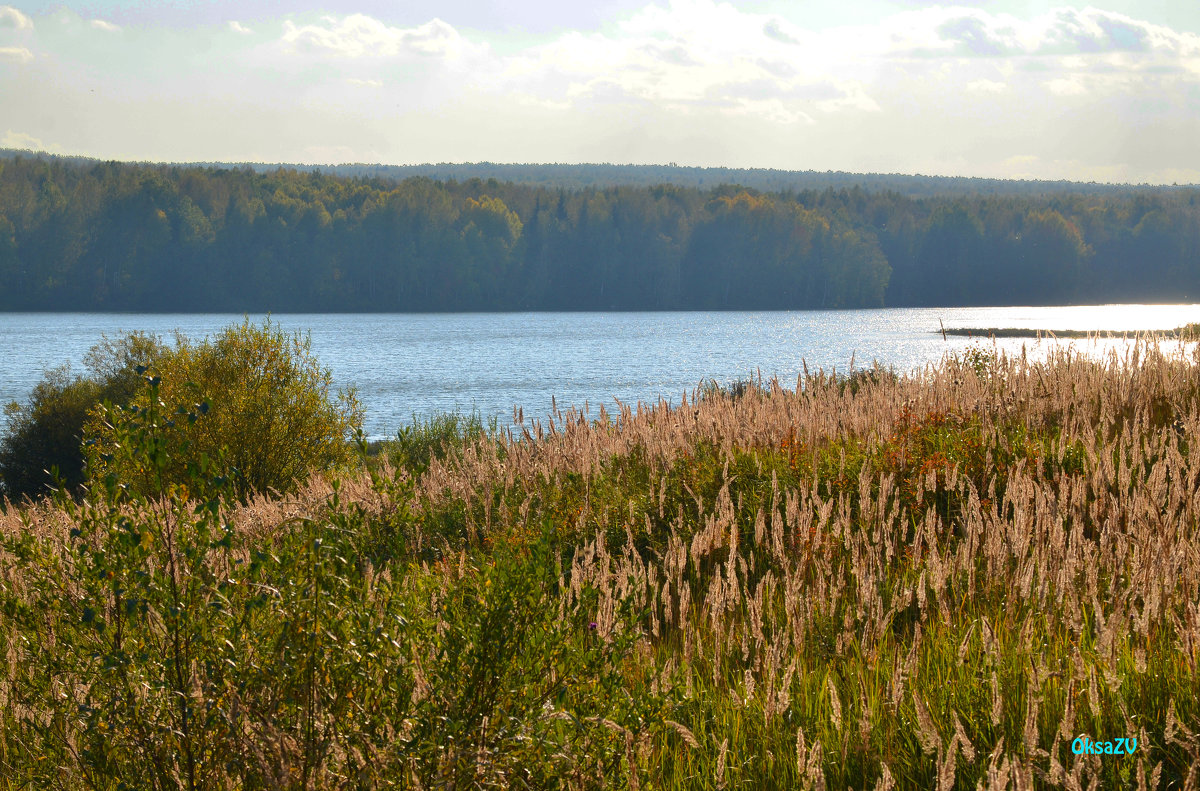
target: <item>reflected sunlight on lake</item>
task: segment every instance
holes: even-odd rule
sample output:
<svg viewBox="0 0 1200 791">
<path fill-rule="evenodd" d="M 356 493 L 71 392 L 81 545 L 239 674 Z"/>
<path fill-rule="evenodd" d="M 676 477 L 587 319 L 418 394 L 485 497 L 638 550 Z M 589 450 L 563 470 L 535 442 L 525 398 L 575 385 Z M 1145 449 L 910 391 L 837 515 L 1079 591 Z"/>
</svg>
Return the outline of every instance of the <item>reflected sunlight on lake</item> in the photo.
<svg viewBox="0 0 1200 791">
<path fill-rule="evenodd" d="M 517 405 L 531 418 L 548 413 L 553 395 L 560 406 L 624 402 L 673 400 L 709 379 L 723 383 L 752 376 L 775 377 L 791 388 L 806 364 L 810 371 L 869 366 L 875 360 L 902 373 L 936 362 L 948 352 L 991 341 L 941 335 L 938 326 L 957 327 L 1132 331 L 1167 330 L 1200 320 L 1200 305 L 1112 305 L 1055 307 L 918 308 L 835 311 L 748 312 L 425 314 L 284 314 L 271 317 L 285 329 L 311 332 L 313 348 L 341 386 L 355 386 L 367 411 L 366 430 L 373 437 L 390 435 L 413 418 L 446 411 L 473 411 L 507 420 Z M 103 335 L 142 329 L 169 338 L 176 329 L 195 339 L 242 320 L 240 315 L 196 314 L 19 314 L 0 314 L 0 345 L 5 355 L 0 370 L 0 403 L 26 399 L 45 369 L 69 363 L 80 373 L 84 354 Z M 1041 356 L 1053 342 L 1007 337 L 993 342 L 1003 351 Z M 1127 339 L 1061 341 L 1092 355 L 1128 345 Z"/>
</svg>

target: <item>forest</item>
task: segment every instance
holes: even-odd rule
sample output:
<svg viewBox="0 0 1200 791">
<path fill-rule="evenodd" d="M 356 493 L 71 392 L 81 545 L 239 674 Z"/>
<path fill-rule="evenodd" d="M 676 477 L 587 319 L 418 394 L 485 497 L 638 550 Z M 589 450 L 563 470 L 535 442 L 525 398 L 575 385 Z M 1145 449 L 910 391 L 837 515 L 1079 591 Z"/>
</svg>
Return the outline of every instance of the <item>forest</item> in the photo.
<svg viewBox="0 0 1200 791">
<path fill-rule="evenodd" d="M 0 310 L 297 312 L 543 310 L 790 309 L 898 306 L 1184 301 L 1200 298 L 1200 189 L 901 177 L 783 179 L 781 171 L 718 171 L 704 178 L 742 173 L 763 186 L 811 185 L 776 189 L 734 184 L 647 183 L 654 178 L 687 182 L 695 168 L 647 168 L 615 184 L 623 169 L 613 166 L 503 166 L 433 172 L 445 181 L 391 167 L 342 166 L 340 172 L 243 166 L 133 164 L 13 153 L 0 158 Z M 491 171 L 510 180 L 479 178 Z"/>
</svg>

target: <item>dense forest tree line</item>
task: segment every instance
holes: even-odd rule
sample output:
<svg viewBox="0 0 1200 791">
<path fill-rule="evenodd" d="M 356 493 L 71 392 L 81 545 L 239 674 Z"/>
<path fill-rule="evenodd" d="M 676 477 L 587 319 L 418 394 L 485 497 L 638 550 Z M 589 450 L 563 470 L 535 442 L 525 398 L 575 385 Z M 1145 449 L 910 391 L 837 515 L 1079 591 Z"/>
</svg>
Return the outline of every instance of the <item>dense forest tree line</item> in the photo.
<svg viewBox="0 0 1200 791">
<path fill-rule="evenodd" d="M 874 192 L 888 191 L 911 197 L 988 196 L 1045 196 L 1064 192 L 1111 194 L 1130 191 L 1131 185 L 1109 183 L 888 173 L 713 167 L 599 163 L 433 163 L 402 165 L 358 163 L 316 165 L 252 162 L 179 162 L 171 166 L 228 169 L 249 169 L 259 173 L 294 170 L 357 178 L 399 181 L 414 177 L 425 177 L 437 181 L 495 180 L 533 186 L 572 190 L 626 186 L 651 186 L 668 185 L 706 189 L 733 184 L 760 191 L 774 193 L 837 190 L 859 187 Z M 43 159 L 87 166 L 101 162 L 89 157 L 51 154 L 0 148 L 0 159 L 35 156 Z M 1143 184 L 1140 189 L 1166 192 L 1193 189 L 1196 185 L 1150 187 Z"/>
<path fill-rule="evenodd" d="M 265 311 L 374 311 L 555 309 L 802 308 L 1200 299 L 1200 189 L 1111 189 L 1027 194 L 957 194 L 923 197 L 861 187 L 774 192 L 724 185 L 706 189 L 673 185 L 566 188 L 478 179 L 435 181 L 426 177 L 394 179 L 281 169 L 164 166 L 18 156 L 0 159 L 0 310 Z"/>
<path fill-rule="evenodd" d="M 261 173 L 282 169 L 317 171 L 338 176 L 400 180 L 413 177 L 426 177 L 438 181 L 498 180 L 537 186 L 574 190 L 592 187 L 671 185 L 707 189 L 731 183 L 766 192 L 793 192 L 849 189 L 857 186 L 870 191 L 892 191 L 911 197 L 970 195 L 1001 195 L 1042 196 L 1063 191 L 1107 194 L 1129 190 L 1129 185 L 1106 183 L 972 177 L 772 169 L 594 163 L 590 164 L 452 163 L 400 165 L 351 163 L 324 165 L 207 162 L 182 164 L 210 167 L 246 167 Z M 1178 186 L 1155 188 L 1162 190 L 1178 190 Z"/>
</svg>

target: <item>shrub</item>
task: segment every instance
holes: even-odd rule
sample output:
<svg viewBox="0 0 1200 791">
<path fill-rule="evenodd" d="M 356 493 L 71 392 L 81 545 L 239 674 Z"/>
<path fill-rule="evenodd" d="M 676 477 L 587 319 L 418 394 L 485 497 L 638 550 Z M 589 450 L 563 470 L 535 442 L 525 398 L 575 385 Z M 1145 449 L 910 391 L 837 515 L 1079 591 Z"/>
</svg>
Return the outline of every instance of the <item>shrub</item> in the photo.
<svg viewBox="0 0 1200 791">
<path fill-rule="evenodd" d="M 111 442 L 116 428 L 150 407 L 150 393 L 142 392 L 125 408 L 106 409 L 90 426 L 89 461 L 95 479 L 114 475 L 127 484 L 155 490 L 188 479 L 188 470 L 220 460 L 239 497 L 272 489 L 288 492 L 313 469 L 329 469 L 348 462 L 352 456 L 351 438 L 361 430 L 362 411 L 353 392 L 334 393 L 331 372 L 318 364 L 307 336 L 285 333 L 268 320 L 261 327 L 245 321 L 197 344 L 179 336 L 175 348 L 163 354 L 151 375 L 158 383 L 155 409 L 165 409 L 168 417 L 161 437 L 171 461 L 153 481 Z"/>
<path fill-rule="evenodd" d="M 99 401 L 97 383 L 81 377 L 72 378 L 67 367 L 48 371 L 34 389 L 27 404 L 12 403 L 5 408 L 10 422 L 9 432 L 0 443 L 0 476 L 5 494 L 14 499 L 30 498 L 47 492 L 55 486 L 54 470 L 62 482 L 73 489 L 83 481 L 83 460 L 80 451 L 80 438 L 83 425 L 89 412 Z"/>
<path fill-rule="evenodd" d="M 84 358 L 90 376 L 72 376 L 67 366 L 48 371 L 35 387 L 27 403 L 23 405 L 14 402 L 6 407 L 9 420 L 9 430 L 0 442 L 0 490 L 12 499 L 32 498 L 50 491 L 60 482 L 72 491 L 77 491 L 86 479 L 81 439 L 90 413 L 102 402 L 126 404 L 139 387 L 137 366 L 151 364 L 165 349 L 157 337 L 133 331 L 113 339 L 105 337 Z"/>
</svg>

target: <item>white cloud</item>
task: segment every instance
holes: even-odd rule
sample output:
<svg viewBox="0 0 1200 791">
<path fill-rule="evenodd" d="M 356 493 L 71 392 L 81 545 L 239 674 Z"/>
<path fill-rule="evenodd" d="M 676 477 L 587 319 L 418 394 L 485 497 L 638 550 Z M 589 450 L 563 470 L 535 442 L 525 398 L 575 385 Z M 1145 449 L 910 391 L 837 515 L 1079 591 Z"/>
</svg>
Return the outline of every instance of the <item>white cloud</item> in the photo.
<svg viewBox="0 0 1200 791">
<path fill-rule="evenodd" d="M 0 7 L 0 28 L 7 28 L 20 30 L 25 29 L 31 29 L 33 24 L 29 17 L 16 8 L 2 4 Z"/>
<path fill-rule="evenodd" d="M 1045 86 L 1050 92 L 1059 96 L 1078 96 L 1087 93 L 1087 89 L 1078 77 L 1067 77 L 1050 80 L 1045 83 Z"/>
<path fill-rule="evenodd" d="M 282 38 L 284 44 L 293 51 L 337 56 L 345 58 L 423 56 L 457 59 L 487 53 L 487 45 L 471 43 L 452 26 L 436 18 L 425 24 L 411 28 L 392 27 L 366 15 L 355 14 L 341 18 L 325 17 L 322 24 L 297 26 L 290 21 L 285 22 L 285 31 Z"/>
<path fill-rule="evenodd" d="M 634 0 L 644 6 L 592 30 L 496 37 L 434 19 L 405 28 L 362 14 L 255 21 L 255 29 L 222 19 L 221 52 L 214 54 L 211 31 L 166 30 L 162 36 L 134 36 L 119 57 L 78 46 L 49 20 L 33 32 L 12 33 L 22 17 L 0 11 L 0 65 L 37 59 L 40 87 L 3 104 L 15 118 L 90 118 L 85 130 L 47 124 L 27 131 L 103 157 L 129 151 L 129 157 L 428 161 L 465 159 L 656 161 L 994 175 L 1148 174 L 1200 170 L 1200 149 L 1142 144 L 1147 129 L 1172 128 L 1174 138 L 1191 141 L 1200 121 L 1200 37 L 1094 8 L 1062 8 L 1039 15 L 994 14 L 991 3 L 918 8 L 843 27 L 816 28 L 797 5 L 772 4 L 776 14 L 724 0 Z M 114 99 L 97 112 L 91 87 Z M 78 74 L 101 74 L 104 81 L 80 85 Z M 77 27 L 90 21 L 62 12 Z"/>
<path fill-rule="evenodd" d="M 727 114 L 738 116 L 748 116 L 765 120 L 779 124 L 801 124 L 810 125 L 815 123 L 814 119 L 808 114 L 784 103 L 781 99 L 772 98 L 763 100 L 744 99 L 737 101 L 735 105 L 725 110 Z"/>
<path fill-rule="evenodd" d="M 120 32 L 121 28 L 119 26 L 101 19 L 93 19 L 90 23 L 92 27 L 106 32 L 113 33 Z"/>
<path fill-rule="evenodd" d="M 1025 21 L 1009 15 L 957 8 L 938 8 L 913 14 L 915 19 L 943 19 L 935 28 L 938 40 L 930 49 L 935 52 L 994 57 L 1029 55 L 1092 55 L 1120 52 L 1149 54 L 1153 53 L 1183 55 L 1200 53 L 1200 36 L 1139 20 L 1114 12 L 1089 7 L 1082 10 L 1066 6 Z M 916 24 L 916 28 L 925 28 L 928 24 Z"/>
<path fill-rule="evenodd" d="M 613 32 L 586 34 L 572 32 L 508 58 L 492 82 L 495 88 L 538 94 L 542 100 L 584 104 L 602 102 L 650 103 L 691 114 L 715 111 L 785 124 L 813 122 L 813 114 L 841 111 L 877 111 L 878 105 L 863 82 L 844 77 L 820 37 L 777 16 L 743 12 L 730 5 L 709 0 L 675 0 L 666 7 L 650 5 L 620 23 Z"/>
<path fill-rule="evenodd" d="M 0 140 L 0 148 L 17 149 L 21 150 L 42 151 L 48 150 L 46 146 L 40 139 L 27 134 L 9 129 Z"/>
<path fill-rule="evenodd" d="M 492 84 L 551 102 L 653 102 L 696 112 L 706 107 L 761 115 L 767 121 L 840 112 L 882 111 L 896 91 L 935 102 L 957 95 L 1016 95 L 1037 85 L 1011 78 L 1017 69 L 1042 72 L 1036 80 L 1057 95 L 1082 95 L 1088 86 L 1074 77 L 1074 72 L 1123 74 L 1185 72 L 1200 65 L 1200 37 L 1096 9 L 1060 9 L 1031 19 L 961 7 L 935 7 L 898 13 L 877 23 L 817 31 L 775 15 L 758 14 L 711 0 L 672 0 L 667 6 L 649 5 L 605 33 L 571 33 L 508 58 Z M 1129 81 L 1108 80 L 1111 89 L 1130 89 Z"/>
<path fill-rule="evenodd" d="M 1010 17 L 989 15 L 981 12 L 969 12 L 951 16 L 946 19 L 933 30 L 937 37 L 936 50 L 943 53 L 966 56 L 1002 56 L 1015 54 L 1023 49 L 1028 36 L 1022 36 L 1019 23 Z"/>
<path fill-rule="evenodd" d="M 1061 8 L 1042 18 L 1045 27 L 1042 33 L 1041 50 L 1047 52 L 1069 52 L 1092 53 L 1118 51 L 1144 52 L 1154 48 L 1171 48 L 1179 44 L 1179 37 L 1171 31 L 1115 13 L 1092 8 L 1081 11 L 1071 8 Z"/>
<path fill-rule="evenodd" d="M 844 110 L 851 110 L 874 113 L 881 112 L 882 108 L 878 103 L 868 92 L 864 85 L 857 83 L 841 83 L 836 87 L 840 95 L 817 102 L 817 108 L 827 112 L 834 112 Z"/>
<path fill-rule="evenodd" d="M 986 79 L 978 79 L 967 83 L 966 90 L 971 93 L 980 94 L 1000 94 L 1009 92 L 1009 87 L 1007 83 Z"/>
<path fill-rule="evenodd" d="M 33 59 L 33 54 L 29 49 L 22 47 L 0 47 L 0 61 L 7 61 L 21 63 L 27 63 Z"/>
<path fill-rule="evenodd" d="M 794 26 L 778 18 L 770 18 L 763 24 L 763 32 L 767 37 L 786 44 L 797 45 L 803 45 L 804 31 L 796 31 Z"/>
</svg>

